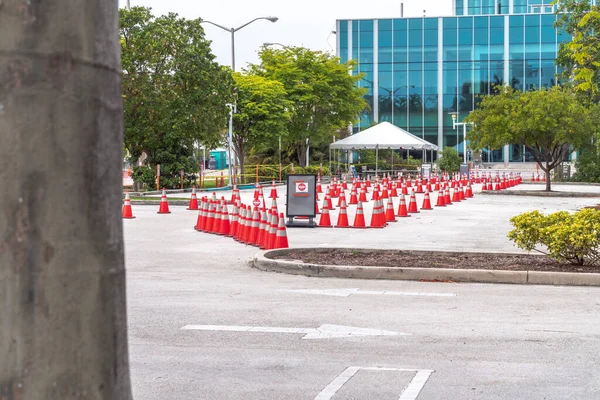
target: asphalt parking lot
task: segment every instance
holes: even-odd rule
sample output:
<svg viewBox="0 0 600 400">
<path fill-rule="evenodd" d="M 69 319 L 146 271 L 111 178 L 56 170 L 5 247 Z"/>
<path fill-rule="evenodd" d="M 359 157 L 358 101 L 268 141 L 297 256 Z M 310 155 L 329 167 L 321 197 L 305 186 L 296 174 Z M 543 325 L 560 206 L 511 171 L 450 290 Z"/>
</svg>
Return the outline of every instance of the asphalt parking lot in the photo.
<svg viewBox="0 0 600 400">
<path fill-rule="evenodd" d="M 224 237 L 193 231 L 198 213 L 171 205 L 171 214 L 158 216 L 156 206 L 133 206 L 136 219 L 124 221 L 128 278 L 128 299 L 131 371 L 135 399 L 560 399 L 600 399 L 600 288 L 503 285 L 325 279 L 260 272 L 249 267 L 248 262 L 258 250 Z M 534 208 L 548 213 L 561 209 L 573 210 L 600 202 L 596 199 L 521 197 L 476 194 L 474 199 L 404 218 L 383 229 L 288 229 L 290 247 L 348 247 L 518 252 L 506 238 L 509 217 Z M 376 294 L 382 291 L 403 292 L 402 297 Z M 243 201 L 250 203 L 252 191 L 242 193 Z M 280 212 L 286 202 L 279 198 Z"/>
</svg>

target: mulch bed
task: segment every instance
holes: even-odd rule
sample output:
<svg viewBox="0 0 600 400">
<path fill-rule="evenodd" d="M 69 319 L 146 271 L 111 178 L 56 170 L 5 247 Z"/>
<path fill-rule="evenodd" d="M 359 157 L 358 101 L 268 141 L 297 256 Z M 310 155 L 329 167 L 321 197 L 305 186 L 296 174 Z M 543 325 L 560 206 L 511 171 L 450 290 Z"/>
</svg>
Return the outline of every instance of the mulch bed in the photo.
<svg viewBox="0 0 600 400">
<path fill-rule="evenodd" d="M 366 266 L 378 266 L 396 268 L 439 268 L 462 269 L 479 269 L 517 271 L 527 271 L 574 272 L 600 273 L 600 267 L 592 266 L 581 266 L 558 262 L 543 255 L 524 255 L 493 253 L 441 252 L 408 251 L 390 250 L 323 249 L 291 249 L 287 252 L 269 257 L 274 259 L 297 260 L 312 264 L 331 265 Z"/>
</svg>

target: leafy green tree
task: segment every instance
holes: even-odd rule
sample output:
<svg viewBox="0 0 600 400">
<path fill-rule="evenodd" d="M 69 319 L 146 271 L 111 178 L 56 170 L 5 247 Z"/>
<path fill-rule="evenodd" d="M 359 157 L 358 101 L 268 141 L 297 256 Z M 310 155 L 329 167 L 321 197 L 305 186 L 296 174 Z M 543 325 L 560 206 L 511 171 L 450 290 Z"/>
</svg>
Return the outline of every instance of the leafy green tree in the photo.
<svg viewBox="0 0 600 400">
<path fill-rule="evenodd" d="M 161 164 L 161 183 L 175 187 L 179 181 L 179 171 L 183 169 L 188 179 L 192 180 L 197 169 L 191 156 L 195 142 L 200 142 L 210 148 L 222 143 L 229 114 L 227 103 L 231 102 L 232 80 L 230 72 L 216 63 L 199 20 L 185 20 L 172 13 L 154 18 L 149 8 L 135 7 L 130 10 L 120 9 L 120 27 L 122 62 L 125 134 L 124 143 L 133 160 L 143 159 L 145 166 L 134 169 L 134 179 L 152 183 L 155 178 L 155 164 Z"/>
<path fill-rule="evenodd" d="M 570 89 L 558 86 L 552 88 L 526 92 L 520 92 L 506 86 L 496 95 L 483 96 L 479 109 L 474 110 L 464 121 L 474 123 L 474 128 L 467 133 L 467 139 L 474 150 L 480 150 L 485 147 L 499 148 L 507 144 L 523 144 L 546 175 L 546 190 L 551 191 L 550 172 L 565 160 L 573 149 L 581 149 L 590 145 L 594 136 L 599 132 L 595 108 L 585 107 Z"/>
<path fill-rule="evenodd" d="M 234 77 L 237 93 L 237 109 L 234 115 L 233 143 L 234 149 L 238 157 L 241 170 L 244 171 L 246 153 L 249 148 L 264 146 L 272 148 L 277 146 L 279 136 L 286 137 L 289 114 L 288 110 L 292 108 L 292 104 L 287 98 L 287 94 L 281 82 L 255 75 L 245 75 L 235 72 Z"/>
<path fill-rule="evenodd" d="M 459 171 L 462 160 L 458 152 L 455 148 L 450 147 L 446 147 L 441 153 L 441 158 L 438 159 L 437 164 L 439 169 L 444 172 L 452 172 Z"/>
<path fill-rule="evenodd" d="M 557 16 L 556 26 L 571 36 L 571 41 L 561 44 L 557 60 L 557 64 L 565 69 L 563 76 L 567 82 L 572 81 L 577 91 L 587 93 L 598 100 L 600 92 L 600 41 L 598 37 L 600 30 L 600 4 L 594 4 L 589 0 L 556 0 L 557 8 L 556 12 Z"/>
<path fill-rule="evenodd" d="M 600 183 L 600 154 L 596 151 L 586 151 L 579 155 L 575 164 L 576 171 L 570 180 L 578 182 L 591 182 Z"/>
<path fill-rule="evenodd" d="M 357 87 L 356 83 L 362 78 L 361 74 L 350 74 L 354 69 L 356 64 L 351 61 L 341 64 L 339 59 L 330 54 L 299 47 L 287 47 L 282 50 L 263 48 L 260 53 L 261 64 L 249 67 L 253 74 L 280 81 L 284 86 L 292 105 L 290 109 L 290 119 L 284 145 L 294 150 L 296 162 L 304 166 L 308 138 L 311 148 L 324 147 L 330 143 L 336 131 L 356 121 L 357 117 L 366 108 L 366 103 L 362 97 L 367 91 Z"/>
</svg>

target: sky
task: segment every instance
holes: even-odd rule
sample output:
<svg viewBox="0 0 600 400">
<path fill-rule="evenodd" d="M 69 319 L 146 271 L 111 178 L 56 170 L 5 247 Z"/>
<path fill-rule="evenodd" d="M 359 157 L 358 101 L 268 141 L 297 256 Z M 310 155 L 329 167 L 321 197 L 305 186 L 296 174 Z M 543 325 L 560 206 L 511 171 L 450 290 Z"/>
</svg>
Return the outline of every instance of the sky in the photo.
<svg viewBox="0 0 600 400">
<path fill-rule="evenodd" d="M 131 6 L 151 7 L 155 16 L 173 12 L 188 19 L 200 18 L 228 27 L 237 27 L 257 17 L 274 16 L 280 18 L 275 24 L 265 20 L 258 20 L 235 33 L 235 45 L 236 71 L 248 64 L 258 62 L 258 50 L 265 42 L 280 43 L 287 46 L 303 46 L 313 50 L 330 51 L 335 53 L 336 37 L 330 32 L 334 30 L 336 19 L 378 18 L 392 18 L 400 17 L 400 0 L 304 0 L 298 1 L 279 0 L 130 0 Z M 444 16 L 452 14 L 452 0 L 404 0 L 404 17 L 422 16 L 425 9 L 427 16 Z M 231 33 L 208 24 L 204 24 L 206 36 L 211 42 L 212 50 L 220 64 L 231 65 Z M 126 0 L 118 0 L 121 7 L 126 5 Z"/>
</svg>

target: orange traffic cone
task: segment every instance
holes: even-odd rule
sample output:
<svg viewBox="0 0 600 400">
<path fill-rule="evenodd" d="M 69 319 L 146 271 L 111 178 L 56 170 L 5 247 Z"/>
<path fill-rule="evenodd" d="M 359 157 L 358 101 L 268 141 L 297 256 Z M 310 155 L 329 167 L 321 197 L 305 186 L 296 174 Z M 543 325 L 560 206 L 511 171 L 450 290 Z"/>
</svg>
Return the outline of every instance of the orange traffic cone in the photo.
<svg viewBox="0 0 600 400">
<path fill-rule="evenodd" d="M 284 214 L 280 212 L 278 224 L 276 232 L 276 235 L 273 248 L 276 249 L 288 248 L 289 246 L 287 235 L 286 227 L 284 221 Z"/>
<path fill-rule="evenodd" d="M 342 190 L 338 198 L 338 203 L 337 207 L 341 207 L 342 202 L 346 203 L 345 194 Z"/>
<path fill-rule="evenodd" d="M 269 210 L 265 213 L 263 213 L 264 221 L 264 231 L 262 236 L 260 239 L 259 248 L 264 249 L 262 250 L 266 249 L 266 247 L 268 243 L 271 225 L 271 210 Z"/>
<path fill-rule="evenodd" d="M 221 223 L 221 206 L 219 202 L 217 201 L 215 205 L 215 212 L 212 229 L 211 230 L 212 233 L 219 234 L 220 227 Z"/>
<path fill-rule="evenodd" d="M 453 202 L 459 202 L 461 201 L 459 195 L 459 190 L 460 189 L 456 188 L 453 190 L 452 201 Z"/>
<path fill-rule="evenodd" d="M 214 222 L 214 204 L 211 200 L 207 205 L 206 217 L 203 224 L 202 231 L 205 232 L 210 233 L 210 229 L 211 229 Z"/>
<path fill-rule="evenodd" d="M 470 183 L 468 183 L 466 188 L 465 195 L 466 198 L 471 198 L 475 197 L 473 195 L 472 188 Z"/>
<path fill-rule="evenodd" d="M 419 180 L 417 180 L 416 187 L 417 185 L 416 193 L 421 193 L 425 192 L 423 190 L 422 182 L 419 178 Z"/>
<path fill-rule="evenodd" d="M 373 228 L 383 228 L 385 225 L 385 216 L 383 216 L 383 222 L 382 219 L 382 215 L 380 207 L 380 204 L 381 200 L 376 200 L 374 203 L 373 210 L 371 218 L 371 222 L 370 227 Z"/>
<path fill-rule="evenodd" d="M 389 198 L 389 194 L 388 190 L 387 185 L 384 185 L 381 194 L 381 199 L 385 199 Z"/>
<path fill-rule="evenodd" d="M 452 201 L 450 195 L 450 189 L 447 187 L 445 187 L 444 192 L 444 201 L 445 205 L 451 205 L 452 203 Z"/>
<path fill-rule="evenodd" d="M 198 210 L 198 202 L 196 192 L 196 188 L 197 187 L 193 186 L 189 205 L 187 209 L 188 210 Z"/>
<path fill-rule="evenodd" d="M 367 202 L 366 189 L 365 187 L 362 187 L 360 193 L 359 198 L 359 202 Z"/>
<path fill-rule="evenodd" d="M 122 209 L 122 218 L 125 219 L 131 219 L 136 218 L 132 213 L 131 203 L 130 198 L 129 191 L 126 191 L 123 208 Z"/>
<path fill-rule="evenodd" d="M 366 228 L 365 218 L 364 217 L 363 206 L 361 201 L 359 201 L 358 204 L 356 213 L 354 221 L 352 228 L 358 228 L 362 229 Z"/>
<path fill-rule="evenodd" d="M 259 224 L 259 211 L 258 207 L 255 207 L 253 211 L 252 218 L 252 222 L 250 231 L 249 236 L 249 243 L 252 245 L 256 244 L 258 236 Z"/>
<path fill-rule="evenodd" d="M 398 197 L 397 188 L 395 184 L 392 184 L 392 186 L 389 196 L 392 197 Z"/>
<path fill-rule="evenodd" d="M 335 227 L 338 228 L 348 228 L 349 224 L 347 212 L 347 208 L 345 200 L 342 200 L 342 202 L 340 206 L 340 214 L 339 212 L 337 223 Z"/>
<path fill-rule="evenodd" d="M 328 204 L 324 204 L 322 210 L 318 226 L 324 228 L 330 228 L 332 227 L 330 217 Z"/>
<path fill-rule="evenodd" d="M 438 189 L 438 193 L 436 207 L 443 207 L 447 204 L 445 204 L 444 195 L 443 191 L 439 190 Z"/>
<path fill-rule="evenodd" d="M 219 233 L 220 235 L 229 236 L 230 232 L 230 224 L 231 226 L 228 210 L 226 203 L 224 199 L 222 199 L 222 203 L 221 204 L 222 208 L 221 217 L 221 221 L 219 229 Z"/>
<path fill-rule="evenodd" d="M 243 230 L 241 233 L 241 241 L 244 243 L 248 244 L 249 242 L 249 236 L 251 231 L 252 219 L 252 211 L 251 206 L 247 205 L 245 209 L 245 216 L 244 221 Z"/>
<path fill-rule="evenodd" d="M 278 210 L 277 201 L 278 200 L 274 199 L 273 198 L 271 208 L 270 210 L 275 211 L 273 212 L 278 213 Z"/>
<path fill-rule="evenodd" d="M 459 191 L 459 199 L 462 201 L 466 200 L 465 194 L 464 192 L 463 185 L 461 184 L 458 189 Z"/>
<path fill-rule="evenodd" d="M 277 214 L 271 212 L 271 224 L 269 232 L 268 242 L 266 248 L 269 249 L 274 249 L 275 244 L 278 225 L 278 221 Z"/>
<path fill-rule="evenodd" d="M 352 189 L 351 190 L 349 202 L 348 204 L 353 205 L 359 204 L 358 203 L 358 197 L 356 189 L 357 188 L 353 185 Z"/>
<path fill-rule="evenodd" d="M 161 200 L 159 208 L 158 214 L 166 214 L 170 213 L 168 204 L 166 192 L 165 188 L 163 188 L 162 193 Z"/>
<path fill-rule="evenodd" d="M 269 198 L 274 199 L 278 198 L 277 190 L 275 185 L 275 181 L 273 179 L 272 183 L 272 187 L 271 190 Z"/>
<path fill-rule="evenodd" d="M 199 208 L 196 225 L 192 228 L 197 231 L 201 230 L 201 228 L 203 220 L 204 202 L 204 199 L 203 197 L 200 201 Z"/>
<path fill-rule="evenodd" d="M 323 193 L 320 177 L 319 175 L 317 179 L 316 189 L 316 193 Z"/>
<path fill-rule="evenodd" d="M 237 201 L 236 201 L 233 206 L 232 212 L 232 216 L 230 228 L 230 232 L 229 236 L 234 237 L 235 239 L 238 226 L 239 216 L 239 210 L 238 206 Z"/>
<path fill-rule="evenodd" d="M 230 204 L 235 205 L 237 200 L 240 199 L 239 190 L 235 184 L 234 184 L 232 192 L 232 196 L 230 202 Z"/>
<path fill-rule="evenodd" d="M 417 208 L 416 196 L 414 190 L 414 188 L 411 192 L 410 200 L 408 208 L 408 213 L 419 213 L 418 206 Z"/>
<path fill-rule="evenodd" d="M 266 212 L 260 212 L 259 219 L 259 227 L 257 239 L 256 243 L 258 247 L 261 247 L 264 240 L 265 231 L 266 227 Z"/>
<path fill-rule="evenodd" d="M 397 222 L 395 215 L 392 197 L 389 197 L 388 199 L 386 211 L 386 222 Z"/>
<path fill-rule="evenodd" d="M 237 222 L 233 237 L 234 240 L 239 242 L 240 241 L 241 234 L 243 230 L 243 226 L 244 220 L 245 210 L 244 206 L 240 202 L 238 209 L 238 215 Z"/>
<path fill-rule="evenodd" d="M 329 188 L 328 187 L 323 201 L 322 209 L 324 209 L 326 207 L 330 209 L 332 208 L 332 204 L 330 195 L 331 189 Z"/>
<path fill-rule="evenodd" d="M 406 203 L 405 198 L 403 194 L 401 194 L 400 197 L 400 201 L 399 208 L 397 214 L 398 217 L 409 217 Z"/>
<path fill-rule="evenodd" d="M 421 210 L 431 210 L 433 209 L 431 205 L 430 196 L 428 191 L 425 191 L 423 204 L 422 205 Z"/>
</svg>

